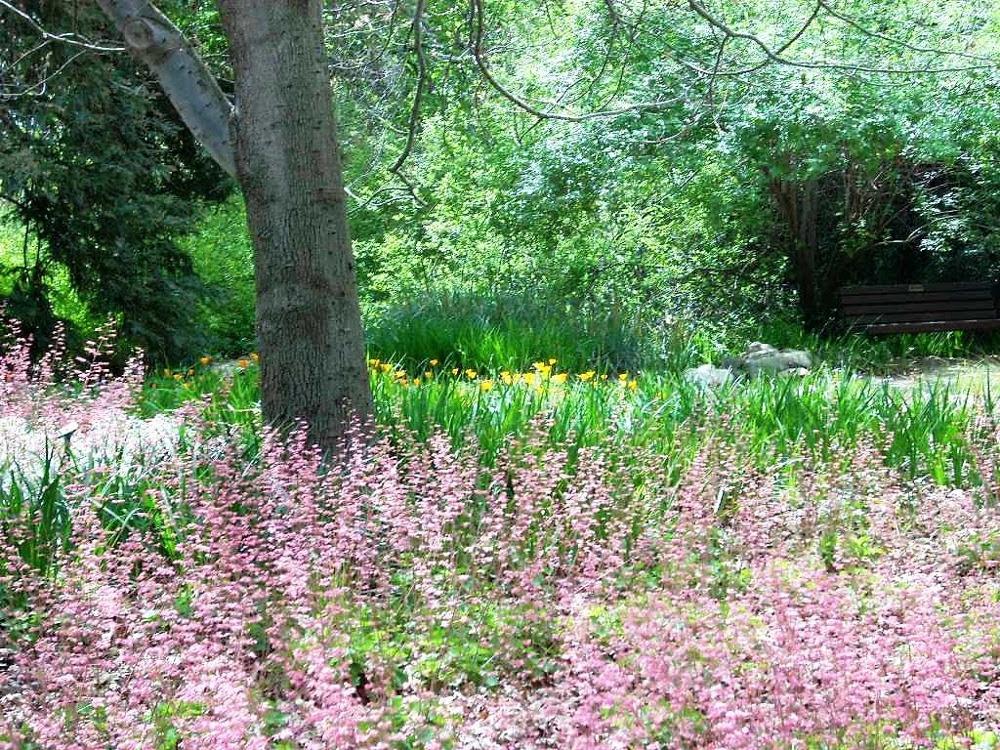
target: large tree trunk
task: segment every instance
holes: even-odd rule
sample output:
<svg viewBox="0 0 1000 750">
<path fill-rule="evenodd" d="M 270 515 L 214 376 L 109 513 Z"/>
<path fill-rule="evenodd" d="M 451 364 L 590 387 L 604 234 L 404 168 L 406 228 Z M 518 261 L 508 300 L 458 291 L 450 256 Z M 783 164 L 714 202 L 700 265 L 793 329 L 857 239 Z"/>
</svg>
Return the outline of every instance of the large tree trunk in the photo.
<svg viewBox="0 0 1000 750">
<path fill-rule="evenodd" d="M 268 0 L 264 2 L 221 0 L 222 17 L 230 41 L 236 87 L 235 131 L 237 175 L 245 197 L 255 256 L 257 295 L 257 331 L 261 350 L 263 411 L 271 423 L 307 419 L 312 436 L 323 448 L 334 449 L 353 414 L 366 419 L 372 410 L 353 254 L 349 233 L 321 16 L 322 0 Z"/>
<path fill-rule="evenodd" d="M 797 182 L 780 178 L 771 178 L 770 189 L 781 217 L 784 221 L 789 261 L 804 323 L 808 329 L 816 329 L 824 320 L 824 311 L 818 290 L 817 267 L 818 243 L 818 222 L 817 187 L 815 181 Z"/>
<path fill-rule="evenodd" d="M 187 40 L 148 0 L 97 0 L 125 37 L 133 53 L 150 67 L 191 130 L 223 168 L 236 175 L 245 196 L 254 249 L 257 292 L 257 328 L 262 364 L 262 404 L 265 420 L 282 427 L 305 421 L 314 441 L 327 450 L 336 449 L 353 416 L 367 421 L 372 409 L 353 256 L 349 234 L 321 18 L 322 0 L 219 0 L 231 47 L 236 81 L 235 113 Z"/>
</svg>

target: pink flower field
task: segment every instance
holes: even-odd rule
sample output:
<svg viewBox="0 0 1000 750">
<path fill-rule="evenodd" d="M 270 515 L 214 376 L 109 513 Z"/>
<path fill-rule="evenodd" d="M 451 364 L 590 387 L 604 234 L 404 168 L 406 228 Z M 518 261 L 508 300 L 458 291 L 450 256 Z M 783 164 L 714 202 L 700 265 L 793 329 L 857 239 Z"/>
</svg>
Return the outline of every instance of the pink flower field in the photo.
<svg viewBox="0 0 1000 750">
<path fill-rule="evenodd" d="M 0 494 L 0 747 L 51 750 L 293 748 L 559 749 L 996 748 L 1000 716 L 1000 516 L 990 484 L 950 487 L 902 479 L 865 440 L 824 462 L 807 454 L 763 470 L 744 451 L 739 427 L 723 420 L 699 426 L 698 448 L 678 478 L 655 451 L 644 452 L 613 438 L 583 449 L 547 441 L 544 418 L 486 462 L 474 445 L 456 449 L 448 439 L 355 441 L 343 456 L 326 464 L 298 433 L 285 440 L 267 433 L 258 452 L 193 407 L 144 421 L 132 409 L 141 380 L 135 370 L 118 379 L 92 362 L 82 366 L 80 388 L 56 386 L 54 358 L 29 368 L 26 349 L 14 350 L 0 363 L 5 477 Z M 977 446 L 985 462 L 997 446 L 991 431 Z M 71 419 L 79 427 L 68 441 L 54 436 Z"/>
</svg>

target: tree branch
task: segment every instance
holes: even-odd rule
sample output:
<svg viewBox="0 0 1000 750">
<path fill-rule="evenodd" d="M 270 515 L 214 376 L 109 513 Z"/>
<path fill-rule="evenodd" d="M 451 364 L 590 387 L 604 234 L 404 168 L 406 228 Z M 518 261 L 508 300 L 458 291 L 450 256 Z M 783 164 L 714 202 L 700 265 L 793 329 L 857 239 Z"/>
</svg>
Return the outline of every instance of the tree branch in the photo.
<svg viewBox="0 0 1000 750">
<path fill-rule="evenodd" d="M 485 33 L 485 17 L 484 0 L 471 0 L 473 21 L 472 52 L 476 64 L 484 80 L 503 97 L 522 110 L 539 118 L 572 122 L 581 122 L 597 119 L 614 117 L 629 113 L 662 109 L 677 103 L 677 99 L 638 103 L 614 109 L 606 109 L 583 114 L 566 113 L 557 102 L 542 102 L 547 109 L 540 109 L 505 87 L 494 77 L 486 62 L 483 44 Z"/>
<path fill-rule="evenodd" d="M 421 106 L 428 75 L 427 63 L 423 46 L 423 37 L 422 28 L 425 0 L 417 0 L 412 24 L 413 36 L 413 47 L 417 62 L 417 78 L 415 91 L 408 122 L 407 136 L 404 148 L 395 162 L 390 168 L 390 172 L 398 174 L 413 149 L 420 120 Z"/>
<path fill-rule="evenodd" d="M 991 60 L 983 64 L 951 67 L 902 69 L 873 67 L 864 65 L 833 61 L 808 61 L 785 58 L 782 53 L 791 45 L 787 43 L 779 50 L 775 51 L 757 35 L 736 30 L 727 25 L 724 21 L 713 14 L 698 0 L 689 0 L 689 7 L 712 26 L 729 38 L 746 40 L 757 46 L 766 58 L 763 64 L 739 70 L 716 71 L 715 76 L 740 76 L 759 69 L 770 62 L 788 66 L 812 69 L 833 69 L 853 72 L 892 75 L 912 75 L 970 71 L 997 67 L 998 63 Z M 712 71 L 685 62 L 688 67 L 704 74 L 711 75 Z M 821 2 L 817 6 L 829 10 L 829 5 Z"/>
<path fill-rule="evenodd" d="M 8 10 L 31 26 L 45 39 L 60 42 L 95 52 L 123 52 L 127 50 L 123 47 L 114 47 L 93 43 L 81 38 L 76 34 L 72 33 L 62 34 L 53 34 L 47 30 L 29 14 L 6 0 L 0 0 L 0 9 Z"/>
<path fill-rule="evenodd" d="M 100 6 L 122 34 L 131 53 L 148 67 L 159 80 L 164 91 L 188 128 L 217 163 L 231 176 L 236 176 L 235 155 L 230 125 L 234 109 L 210 71 L 181 32 L 149 0 L 96 0 Z"/>
</svg>

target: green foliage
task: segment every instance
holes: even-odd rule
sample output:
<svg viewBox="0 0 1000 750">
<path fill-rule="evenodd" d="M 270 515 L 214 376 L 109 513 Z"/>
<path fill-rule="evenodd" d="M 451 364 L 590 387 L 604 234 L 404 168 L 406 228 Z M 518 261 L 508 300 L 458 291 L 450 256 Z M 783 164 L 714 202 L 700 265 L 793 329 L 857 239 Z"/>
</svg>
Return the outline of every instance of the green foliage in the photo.
<svg viewBox="0 0 1000 750">
<path fill-rule="evenodd" d="M 426 439 L 441 430 L 457 445 L 473 439 L 488 456 L 495 456 L 511 437 L 524 437 L 541 421 L 550 440 L 588 446 L 612 439 L 663 456 L 668 465 L 680 469 L 709 433 L 746 451 L 764 468 L 800 460 L 804 456 L 834 464 L 847 448 L 865 442 L 876 447 L 888 465 L 900 468 L 909 479 L 927 478 L 944 485 L 966 486 L 979 483 L 979 464 L 971 435 L 975 417 L 995 404 L 933 381 L 902 388 L 870 378 L 854 378 L 824 366 L 804 379 L 761 377 L 708 391 L 675 373 L 643 372 L 600 374 L 593 370 L 561 370 L 557 361 L 548 377 L 532 367 L 529 381 L 496 371 L 463 371 L 446 364 L 423 363 L 415 378 L 388 364 L 376 367 L 371 375 L 376 417 L 386 433 L 399 439 Z M 248 455 L 253 454 L 260 426 L 258 369 L 252 364 L 227 376 L 208 366 L 182 373 L 165 372 L 149 379 L 138 404 L 146 417 L 190 403 L 204 403 L 206 418 L 221 429 L 234 425 L 246 436 Z"/>
<path fill-rule="evenodd" d="M 191 226 L 201 199 L 222 197 L 230 188 L 216 167 L 203 155 L 158 88 L 128 55 L 98 55 L 67 44 L 49 44 L 44 51 L 36 51 L 38 30 L 8 13 L 3 13 L 2 56 L 11 95 L 0 100 L 0 196 L 8 202 L 26 235 L 25 254 L 13 271 L 12 310 L 30 329 L 45 334 L 56 320 L 49 285 L 66 277 L 93 317 L 118 316 L 124 336 L 159 359 L 193 349 L 199 339 L 192 315 L 201 287 L 188 257 L 174 240 Z M 83 1 L 70 3 L 29 3 L 27 9 L 46 28 L 96 38 L 107 35 L 107 20 L 97 6 Z"/>
<path fill-rule="evenodd" d="M 254 339 L 254 294 L 253 252 L 246 227 L 245 211 L 241 198 L 235 197 L 207 212 L 195 231 L 180 240 L 180 245 L 191 258 L 194 270 L 206 289 L 199 299 L 197 326 L 205 338 L 204 347 L 208 350 L 233 355 L 245 354 L 255 348 Z"/>
<path fill-rule="evenodd" d="M 610 311 L 601 317 L 588 315 L 571 306 L 525 296 L 506 296 L 482 299 L 465 295 L 437 297 L 398 306 L 376 319 L 368 328 L 369 353 L 376 358 L 399 360 L 410 371 L 419 373 L 427 362 L 434 360 L 462 369 L 497 370 L 526 370 L 536 361 L 558 360 L 561 367 L 581 371 L 591 368 L 603 371 L 637 369 L 643 362 L 645 341 L 637 325 Z"/>
</svg>

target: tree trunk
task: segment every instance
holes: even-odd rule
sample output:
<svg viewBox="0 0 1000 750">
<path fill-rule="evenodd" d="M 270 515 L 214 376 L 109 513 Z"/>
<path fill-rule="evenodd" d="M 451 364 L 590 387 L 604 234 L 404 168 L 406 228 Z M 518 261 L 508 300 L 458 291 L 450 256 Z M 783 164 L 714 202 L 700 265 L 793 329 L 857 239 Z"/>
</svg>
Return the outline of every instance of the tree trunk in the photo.
<svg viewBox="0 0 1000 750">
<path fill-rule="evenodd" d="M 816 183 L 812 180 L 801 182 L 776 177 L 771 179 L 770 190 L 781 217 L 785 222 L 784 232 L 790 268 L 797 293 L 804 324 L 810 329 L 816 329 L 822 321 L 824 312 L 817 292 L 818 212 Z"/>
<path fill-rule="evenodd" d="M 352 416 L 367 420 L 372 410 L 354 262 L 349 232 L 321 16 L 322 0 L 220 0 L 221 15 L 230 41 L 236 84 L 235 144 L 237 177 L 244 193 L 255 255 L 258 336 L 261 354 L 263 411 L 269 422 L 287 425 L 297 420 L 307 420 L 312 438 L 325 449 L 335 449 Z"/>
</svg>

